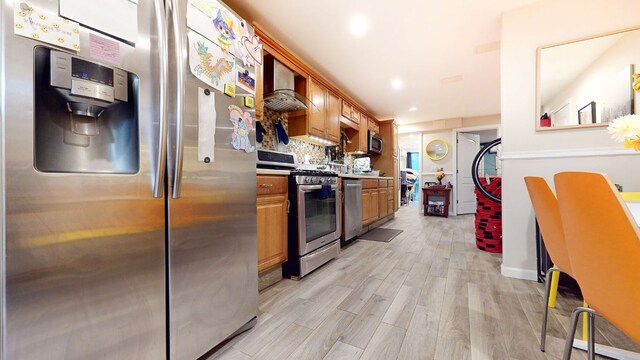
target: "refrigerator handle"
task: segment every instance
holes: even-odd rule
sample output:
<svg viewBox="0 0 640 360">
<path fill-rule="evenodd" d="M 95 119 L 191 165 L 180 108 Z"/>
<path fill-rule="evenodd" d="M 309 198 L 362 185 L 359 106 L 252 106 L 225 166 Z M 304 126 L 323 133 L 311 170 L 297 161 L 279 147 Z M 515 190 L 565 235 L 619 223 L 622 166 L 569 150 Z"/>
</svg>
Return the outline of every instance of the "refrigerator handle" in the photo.
<svg viewBox="0 0 640 360">
<path fill-rule="evenodd" d="M 164 196 L 164 182 L 166 163 L 167 135 L 167 101 L 166 82 L 168 73 L 167 62 L 168 56 L 167 33 L 166 20 L 164 8 L 162 0 L 155 0 L 154 4 L 156 16 L 156 26 L 158 33 L 159 59 L 160 73 L 159 83 L 160 95 L 160 108 L 159 131 L 157 160 L 157 167 L 155 170 L 153 184 L 153 198 L 160 198 Z"/>
<path fill-rule="evenodd" d="M 176 120 L 175 157 L 176 162 L 174 167 L 173 182 L 172 198 L 179 198 L 181 193 L 181 186 L 183 163 L 184 149 L 183 138 L 184 138 L 183 131 L 184 124 L 183 117 L 184 98 L 185 86 L 184 81 L 185 57 L 187 53 L 187 49 L 183 46 L 186 36 L 182 31 L 185 27 L 182 20 L 187 18 L 181 15 L 179 2 L 175 0 L 169 0 L 169 6 L 171 14 L 174 43 L 175 48 L 173 52 L 176 58 L 176 101 L 175 116 Z"/>
</svg>

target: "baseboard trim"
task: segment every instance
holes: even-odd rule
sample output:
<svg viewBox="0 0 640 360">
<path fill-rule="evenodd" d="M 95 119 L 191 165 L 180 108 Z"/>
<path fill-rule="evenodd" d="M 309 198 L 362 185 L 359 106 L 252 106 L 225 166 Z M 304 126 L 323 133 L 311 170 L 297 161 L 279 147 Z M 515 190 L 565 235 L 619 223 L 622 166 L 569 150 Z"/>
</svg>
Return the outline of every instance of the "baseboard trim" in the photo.
<svg viewBox="0 0 640 360">
<path fill-rule="evenodd" d="M 537 271 L 533 270 L 528 270 L 519 268 L 507 267 L 502 264 L 501 267 L 501 274 L 507 277 L 521 279 L 526 280 L 537 281 Z"/>
</svg>

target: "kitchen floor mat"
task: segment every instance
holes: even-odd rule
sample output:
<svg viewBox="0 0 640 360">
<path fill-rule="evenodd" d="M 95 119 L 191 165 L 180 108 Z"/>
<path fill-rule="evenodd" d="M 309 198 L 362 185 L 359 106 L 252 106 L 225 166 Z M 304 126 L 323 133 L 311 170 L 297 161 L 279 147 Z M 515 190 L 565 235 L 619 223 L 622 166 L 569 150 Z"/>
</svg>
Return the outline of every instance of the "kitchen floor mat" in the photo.
<svg viewBox="0 0 640 360">
<path fill-rule="evenodd" d="M 386 228 L 376 228 L 358 237 L 360 240 L 364 240 L 384 242 L 390 242 L 394 238 L 404 231 L 402 230 Z"/>
</svg>

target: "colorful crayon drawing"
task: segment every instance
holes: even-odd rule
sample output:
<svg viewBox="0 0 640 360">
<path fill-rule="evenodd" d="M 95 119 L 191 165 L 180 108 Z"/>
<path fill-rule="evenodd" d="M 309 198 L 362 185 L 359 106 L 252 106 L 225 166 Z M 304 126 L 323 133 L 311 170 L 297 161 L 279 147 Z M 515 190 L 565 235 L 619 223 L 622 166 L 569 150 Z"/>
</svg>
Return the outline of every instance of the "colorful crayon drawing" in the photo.
<svg viewBox="0 0 640 360">
<path fill-rule="evenodd" d="M 223 50 L 228 51 L 236 55 L 236 51 L 237 43 L 241 34 L 240 21 L 238 17 L 226 8 L 223 4 L 216 0 L 189 0 L 190 5 L 187 9 L 187 26 L 219 45 Z"/>
<path fill-rule="evenodd" d="M 197 42 L 197 50 L 200 60 L 200 64 L 194 69 L 198 74 L 202 74 L 213 81 L 220 80 L 224 74 L 230 73 L 233 69 L 233 62 L 223 58 L 217 58 L 213 64 L 213 55 L 208 52 L 208 47 L 202 42 Z"/>
<path fill-rule="evenodd" d="M 256 149 L 251 143 L 249 137 L 250 132 L 253 130 L 253 119 L 250 112 L 243 112 L 242 109 L 235 105 L 229 106 L 230 113 L 230 117 L 229 119 L 232 124 L 234 129 L 230 139 L 231 144 L 235 150 L 243 150 L 248 153 L 252 152 Z"/>
<path fill-rule="evenodd" d="M 236 35 L 233 29 L 233 20 L 228 18 L 223 15 L 221 10 L 218 10 L 217 16 L 213 19 L 214 27 L 219 31 L 218 41 L 223 47 L 224 49 L 228 50 L 233 43 L 236 38 Z"/>
<path fill-rule="evenodd" d="M 189 62 L 191 71 L 197 78 L 220 91 L 224 90 L 225 84 L 231 84 L 235 85 L 236 80 L 235 63 L 235 59 L 229 52 L 224 52 L 221 48 L 202 37 L 194 33 L 189 33 Z"/>
<path fill-rule="evenodd" d="M 236 42 L 236 54 L 242 61 L 245 66 L 254 66 L 262 64 L 262 46 L 259 42 L 259 38 L 250 34 L 248 25 L 247 25 L 245 20 L 240 20 L 240 35 Z"/>
</svg>

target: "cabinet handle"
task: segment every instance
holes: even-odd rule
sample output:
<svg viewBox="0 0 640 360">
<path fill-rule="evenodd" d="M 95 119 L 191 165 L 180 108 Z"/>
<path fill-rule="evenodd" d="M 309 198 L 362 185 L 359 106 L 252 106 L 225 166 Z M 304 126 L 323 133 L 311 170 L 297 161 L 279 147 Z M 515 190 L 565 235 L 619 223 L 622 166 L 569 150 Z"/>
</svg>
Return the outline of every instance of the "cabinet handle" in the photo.
<svg viewBox="0 0 640 360">
<path fill-rule="evenodd" d="M 266 188 L 270 188 L 273 187 L 273 184 L 261 184 L 260 187 Z"/>
</svg>

